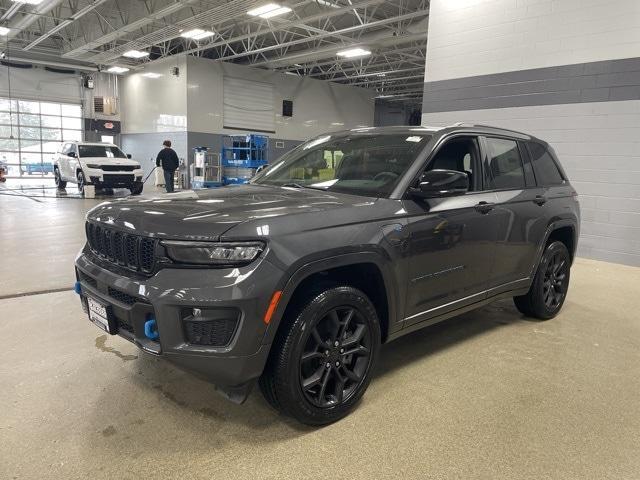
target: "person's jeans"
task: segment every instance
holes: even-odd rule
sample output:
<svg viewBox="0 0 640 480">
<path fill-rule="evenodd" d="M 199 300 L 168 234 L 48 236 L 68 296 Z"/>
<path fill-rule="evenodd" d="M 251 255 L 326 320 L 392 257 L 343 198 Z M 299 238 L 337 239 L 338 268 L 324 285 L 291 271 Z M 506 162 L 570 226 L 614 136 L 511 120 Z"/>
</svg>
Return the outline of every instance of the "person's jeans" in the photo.
<svg viewBox="0 0 640 480">
<path fill-rule="evenodd" d="M 168 193 L 170 193 L 174 191 L 174 170 L 163 170 L 164 174 L 165 186 L 167 194 Z"/>
</svg>

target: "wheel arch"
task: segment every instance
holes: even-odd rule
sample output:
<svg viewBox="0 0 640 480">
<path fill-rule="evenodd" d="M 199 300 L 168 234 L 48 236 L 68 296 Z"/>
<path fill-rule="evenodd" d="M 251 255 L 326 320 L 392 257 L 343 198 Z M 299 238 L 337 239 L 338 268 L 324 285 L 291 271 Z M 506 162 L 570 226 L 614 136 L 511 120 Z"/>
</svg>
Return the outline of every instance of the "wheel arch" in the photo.
<svg viewBox="0 0 640 480">
<path fill-rule="evenodd" d="M 369 298 L 375 306 L 381 325 L 380 324 L 383 343 L 397 324 L 397 293 L 388 262 L 378 254 L 371 252 L 362 252 L 334 256 L 308 263 L 296 269 L 288 278 L 282 290 L 282 294 L 265 335 L 263 343 L 268 344 L 272 343 L 283 324 L 283 320 L 289 311 L 297 306 L 296 300 L 313 282 L 325 280 L 351 285 L 363 291 Z"/>
<path fill-rule="evenodd" d="M 543 237 L 543 241 L 539 244 L 534 263 L 533 263 L 530 276 L 532 280 L 545 248 L 550 241 L 557 240 L 561 241 L 566 245 L 573 263 L 577 246 L 578 236 L 578 225 L 576 221 L 572 219 L 561 219 L 551 222 L 548 226 Z"/>
</svg>

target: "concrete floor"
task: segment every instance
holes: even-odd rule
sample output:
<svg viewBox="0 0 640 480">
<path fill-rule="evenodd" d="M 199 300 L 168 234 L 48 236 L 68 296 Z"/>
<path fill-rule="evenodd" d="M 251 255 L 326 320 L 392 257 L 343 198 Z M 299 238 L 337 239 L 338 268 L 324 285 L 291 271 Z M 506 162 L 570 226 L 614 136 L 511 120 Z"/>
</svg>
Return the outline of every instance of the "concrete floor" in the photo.
<svg viewBox="0 0 640 480">
<path fill-rule="evenodd" d="M 0 299 L 0 336 L 4 346 L 0 351 L 0 479 L 150 478 L 231 479 L 336 478 L 481 478 L 640 479 L 640 269 L 579 259 L 573 267 L 571 289 L 563 311 L 556 319 L 542 323 L 523 319 L 507 300 L 410 335 L 384 347 L 376 376 L 357 411 L 339 423 L 317 430 L 300 426 L 272 411 L 256 391 L 242 407 L 229 403 L 215 393 L 212 386 L 142 353 L 124 339 L 106 336 L 87 321 L 74 294 L 68 291 Z M 0 195 L 1 295 L 70 287 L 73 280 L 72 260 L 82 241 L 83 212 L 98 201 L 13 198 Z"/>
</svg>

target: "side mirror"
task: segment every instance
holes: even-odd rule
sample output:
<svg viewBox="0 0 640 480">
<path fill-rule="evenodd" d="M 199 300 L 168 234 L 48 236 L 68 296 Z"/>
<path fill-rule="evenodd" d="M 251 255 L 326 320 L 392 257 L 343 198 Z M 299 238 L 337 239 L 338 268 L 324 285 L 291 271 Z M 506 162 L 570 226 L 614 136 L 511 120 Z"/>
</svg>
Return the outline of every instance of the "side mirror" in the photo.
<svg viewBox="0 0 640 480">
<path fill-rule="evenodd" d="M 126 154 L 126 156 L 128 159 L 132 159 L 132 155 L 130 154 Z"/>
<path fill-rule="evenodd" d="M 76 153 L 72 151 L 67 154 L 67 155 L 72 158 L 76 158 Z"/>
<path fill-rule="evenodd" d="M 467 174 L 463 172 L 453 170 L 435 169 L 424 172 L 420 178 L 417 186 L 410 189 L 410 193 L 416 197 L 425 198 L 434 198 L 461 195 L 465 193 L 469 190 L 469 179 Z"/>
</svg>

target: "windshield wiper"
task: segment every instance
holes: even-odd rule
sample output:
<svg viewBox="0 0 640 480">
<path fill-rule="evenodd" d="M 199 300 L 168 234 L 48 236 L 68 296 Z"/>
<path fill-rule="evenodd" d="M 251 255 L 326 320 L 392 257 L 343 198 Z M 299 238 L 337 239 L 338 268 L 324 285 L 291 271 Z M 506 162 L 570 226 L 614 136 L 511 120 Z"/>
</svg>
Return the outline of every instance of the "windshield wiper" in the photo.
<svg viewBox="0 0 640 480">
<path fill-rule="evenodd" d="M 282 186 L 280 187 L 299 188 L 297 189 L 304 188 L 308 188 L 304 186 L 297 183 L 286 183 L 279 186 Z"/>
</svg>

